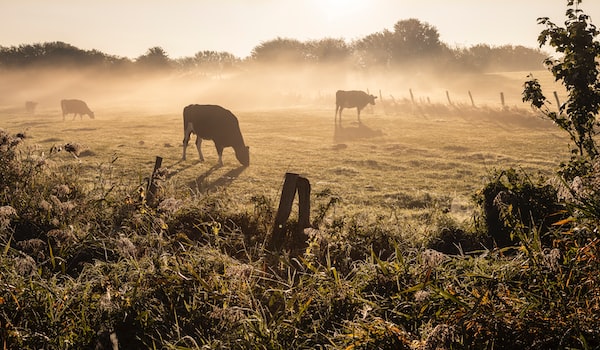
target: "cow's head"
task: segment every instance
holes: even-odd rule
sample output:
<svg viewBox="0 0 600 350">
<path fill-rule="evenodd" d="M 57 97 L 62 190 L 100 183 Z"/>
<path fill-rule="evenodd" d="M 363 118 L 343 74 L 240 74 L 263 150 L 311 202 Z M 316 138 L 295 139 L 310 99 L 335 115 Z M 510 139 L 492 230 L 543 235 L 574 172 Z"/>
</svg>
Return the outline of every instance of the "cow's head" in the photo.
<svg viewBox="0 0 600 350">
<path fill-rule="evenodd" d="M 234 148 L 236 157 L 241 164 L 245 166 L 249 166 L 250 162 L 249 153 L 249 148 L 250 147 L 246 146 L 244 147 Z"/>
<path fill-rule="evenodd" d="M 375 105 L 375 100 L 377 97 L 378 96 L 370 95 L 369 96 L 369 104 L 374 105 Z"/>
<path fill-rule="evenodd" d="M 95 119 L 95 117 L 94 112 L 90 111 L 89 114 L 88 114 L 91 119 Z"/>
</svg>

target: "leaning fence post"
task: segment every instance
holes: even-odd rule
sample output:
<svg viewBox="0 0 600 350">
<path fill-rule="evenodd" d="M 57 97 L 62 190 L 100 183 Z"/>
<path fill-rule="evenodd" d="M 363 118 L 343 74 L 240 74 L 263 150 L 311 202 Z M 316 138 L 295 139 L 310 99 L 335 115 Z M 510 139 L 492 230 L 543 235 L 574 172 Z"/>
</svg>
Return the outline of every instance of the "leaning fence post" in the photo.
<svg viewBox="0 0 600 350">
<path fill-rule="evenodd" d="M 561 106 L 560 101 L 558 95 L 556 91 L 553 92 L 556 102 L 557 102 L 557 106 L 559 113 L 560 111 Z"/>
<path fill-rule="evenodd" d="M 285 241 L 284 232 L 285 234 L 285 224 L 288 219 L 292 209 L 293 202 L 296 192 L 298 192 L 299 202 L 299 207 L 298 230 L 297 234 L 293 237 L 292 242 L 296 242 L 300 239 L 304 238 L 303 233 L 304 228 L 310 227 L 310 184 L 308 179 L 301 177 L 297 174 L 291 173 L 286 173 L 281 195 L 280 201 L 276 216 L 269 247 L 271 249 L 280 249 Z"/>
<path fill-rule="evenodd" d="M 452 105 L 452 102 L 450 98 L 449 92 L 450 91 L 446 90 L 446 95 L 449 105 Z"/>
<path fill-rule="evenodd" d="M 475 107 L 474 99 L 473 98 L 470 89 L 468 92 L 468 96 L 469 95 L 472 106 L 473 107 Z"/>
<path fill-rule="evenodd" d="M 500 92 L 501 103 L 503 108 L 505 108 L 505 102 L 504 93 L 502 92 Z"/>
<path fill-rule="evenodd" d="M 147 192 L 147 202 L 151 202 L 153 201 L 156 194 L 157 186 L 156 187 L 155 177 L 157 172 L 160 168 L 162 164 L 162 157 L 157 156 L 155 162 L 154 168 L 151 176 L 148 181 Z"/>
</svg>

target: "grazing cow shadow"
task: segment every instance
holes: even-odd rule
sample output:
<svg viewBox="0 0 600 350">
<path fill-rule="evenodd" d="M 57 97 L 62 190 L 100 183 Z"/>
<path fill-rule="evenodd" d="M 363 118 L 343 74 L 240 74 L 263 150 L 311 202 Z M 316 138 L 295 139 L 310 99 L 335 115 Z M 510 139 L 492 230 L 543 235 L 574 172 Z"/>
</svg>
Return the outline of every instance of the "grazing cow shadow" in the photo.
<svg viewBox="0 0 600 350">
<path fill-rule="evenodd" d="M 334 141 L 338 142 L 347 141 L 365 138 L 370 138 L 379 136 L 383 136 L 382 130 L 374 130 L 370 128 L 363 123 L 359 123 L 355 126 L 349 126 L 345 127 L 340 124 L 336 123 L 334 131 Z"/>
<path fill-rule="evenodd" d="M 172 171 L 167 172 L 166 179 L 169 179 L 176 175 L 201 163 L 199 160 L 193 161 L 188 161 L 186 164 L 186 161 L 180 159 L 171 166 L 167 167 Z M 172 170 L 174 166 L 178 166 L 178 169 L 174 170 Z M 185 163 L 185 165 L 181 165 Z"/>
<path fill-rule="evenodd" d="M 200 192 L 208 192 L 216 189 L 220 187 L 225 187 L 231 184 L 247 167 L 243 165 L 229 171 L 218 178 L 214 180 L 210 181 L 209 178 L 216 170 L 223 166 L 217 165 L 213 165 L 212 167 L 192 181 L 188 183 L 188 187 L 195 188 Z"/>
<path fill-rule="evenodd" d="M 75 128 L 63 129 L 63 131 L 73 131 L 77 132 L 82 131 L 94 131 L 98 129 L 96 128 L 91 128 L 87 127 L 89 128 Z"/>
</svg>

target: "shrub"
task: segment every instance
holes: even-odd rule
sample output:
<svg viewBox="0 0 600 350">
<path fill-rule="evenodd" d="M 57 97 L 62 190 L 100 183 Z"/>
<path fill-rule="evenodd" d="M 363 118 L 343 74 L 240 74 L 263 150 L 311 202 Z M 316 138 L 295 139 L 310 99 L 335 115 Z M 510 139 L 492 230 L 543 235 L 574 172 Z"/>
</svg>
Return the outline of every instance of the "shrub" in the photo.
<svg viewBox="0 0 600 350">
<path fill-rule="evenodd" d="M 557 190 L 542 177 L 534 181 L 526 174 L 518 172 L 514 169 L 496 172 L 492 176 L 492 180 L 485 185 L 483 189 L 474 196 L 475 201 L 483 210 L 484 229 L 493 239 L 498 247 L 505 247 L 531 239 L 532 234 L 538 234 L 545 246 L 551 245 L 551 230 L 552 224 L 559 221 L 563 218 L 564 206 L 558 203 Z"/>
</svg>

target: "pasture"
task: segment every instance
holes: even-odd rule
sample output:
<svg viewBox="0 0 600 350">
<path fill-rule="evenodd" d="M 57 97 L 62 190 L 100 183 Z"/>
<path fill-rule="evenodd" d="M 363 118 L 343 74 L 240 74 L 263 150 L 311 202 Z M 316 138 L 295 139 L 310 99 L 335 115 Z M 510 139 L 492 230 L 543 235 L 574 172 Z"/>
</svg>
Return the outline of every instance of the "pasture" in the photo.
<svg viewBox="0 0 600 350">
<path fill-rule="evenodd" d="M 520 169 L 532 183 L 539 173 L 551 179 L 560 163 L 569 157 L 568 138 L 557 127 L 519 102 L 522 73 L 479 77 L 493 80 L 476 91 L 476 107 L 452 93 L 453 103 L 445 102 L 444 91 L 413 86 L 417 103 L 389 87 L 382 88 L 377 104 L 362 111 L 359 125 L 354 109 L 344 109 L 342 127 L 334 124 L 335 100 L 332 92 L 307 95 L 280 92 L 274 104 L 222 103 L 217 99 L 200 99 L 191 85 L 172 93 L 176 100 L 146 93 L 163 91 L 147 85 L 140 94 L 113 100 L 109 94 L 84 98 L 96 116 L 63 120 L 58 102 L 63 91 L 45 95 L 34 114 L 14 103 L 0 103 L 1 128 L 11 134 L 25 134 L 23 141 L 2 137 L 7 174 L 2 214 L 4 253 L 0 261 L 1 277 L 8 293 L 0 297 L 6 319 L 0 332 L 10 345 L 56 348 L 87 348 L 116 338 L 123 348 L 325 348 L 336 349 L 405 348 L 562 348 L 566 344 L 598 344 L 597 309 L 597 241 L 570 246 L 572 233 L 556 230 L 553 250 L 536 244 L 537 229 L 518 226 L 513 231 L 523 237 L 518 247 L 481 247 L 483 233 L 473 222 L 481 217 L 470 198 L 493 180 L 495 170 Z M 183 107 L 191 103 L 219 103 L 236 114 L 246 143 L 250 148 L 250 167 L 240 167 L 231 148 L 225 149 L 221 168 L 212 141 L 203 141 L 204 164 L 199 162 L 192 138 L 186 160 L 182 161 Z M 273 218 L 286 172 L 301 174 L 311 182 L 311 229 L 302 245 L 271 246 Z M 153 171 L 156 156 L 162 157 L 159 203 L 146 202 L 139 192 Z M 499 105 L 496 86 L 506 93 L 506 106 Z M 67 143 L 78 151 L 77 158 L 67 151 Z"/>
<path fill-rule="evenodd" d="M 249 205 L 252 196 L 264 196 L 277 203 L 284 175 L 288 172 L 298 173 L 310 179 L 313 194 L 328 191 L 339 197 L 338 211 L 391 217 L 418 218 L 422 210 L 436 208 L 450 210 L 461 219 L 468 217 L 469 199 L 483 184 L 493 170 L 512 167 L 551 175 L 558 164 L 568 156 L 568 140 L 557 127 L 535 115 L 524 105 L 502 108 L 498 106 L 437 105 L 430 108 L 404 103 L 399 113 L 387 114 L 381 103 L 363 110 L 362 124 L 357 124 L 356 109 L 344 109 L 342 128 L 334 126 L 334 100 L 332 96 L 331 104 L 284 108 L 230 109 L 238 118 L 246 143 L 250 148 L 251 165 L 245 169 L 238 163 L 231 148 L 226 148 L 223 155 L 224 167 L 217 167 L 217 155 L 212 141 L 204 141 L 202 146 L 206 162 L 198 162 L 194 135 L 189 144 L 187 161 L 181 161 L 183 132 L 182 117 L 183 105 L 173 105 L 171 111 L 155 113 L 146 109 L 92 107 L 97 119 L 88 118 L 62 121 L 59 110 L 51 108 L 41 109 L 34 115 L 8 111 L 0 112 L 1 126 L 10 132 L 26 132 L 28 145 L 48 154 L 52 147 L 69 143 L 81 144 L 84 149 L 77 160 L 66 152 L 51 155 L 50 159 L 59 162 L 80 162 L 85 170 L 82 174 L 93 182 L 106 164 L 112 164 L 111 175 L 123 183 L 134 186 L 152 173 L 156 155 L 162 157 L 169 189 L 183 197 L 197 194 L 222 192 L 241 206 Z"/>
</svg>

